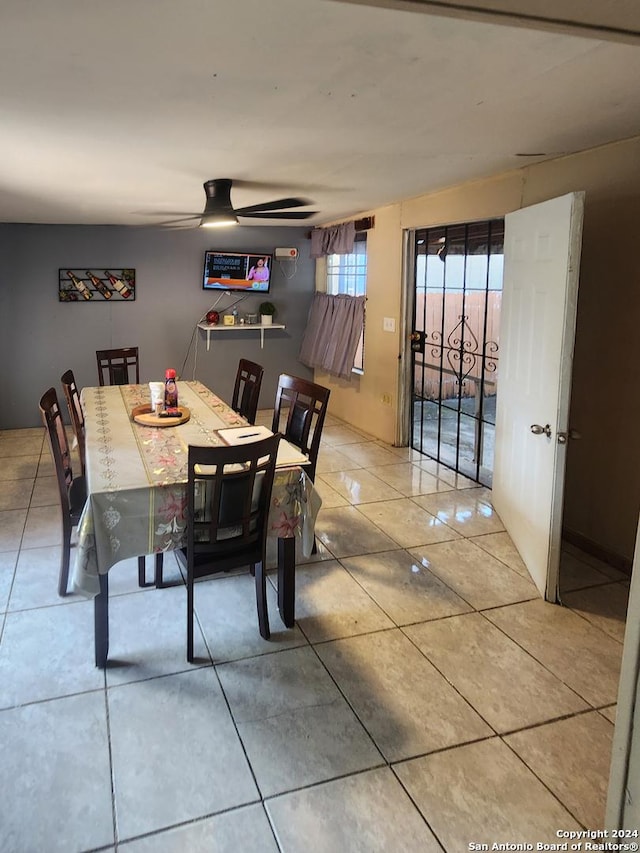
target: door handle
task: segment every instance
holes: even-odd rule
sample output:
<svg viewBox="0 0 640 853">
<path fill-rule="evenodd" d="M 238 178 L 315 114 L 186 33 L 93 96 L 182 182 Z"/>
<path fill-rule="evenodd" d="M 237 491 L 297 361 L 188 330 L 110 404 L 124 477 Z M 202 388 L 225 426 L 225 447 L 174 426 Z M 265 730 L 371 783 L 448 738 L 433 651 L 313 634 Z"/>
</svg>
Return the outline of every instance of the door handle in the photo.
<svg viewBox="0 0 640 853">
<path fill-rule="evenodd" d="M 551 428 L 549 424 L 546 424 L 544 427 L 538 424 L 534 424 L 530 427 L 532 434 L 538 435 L 545 434 L 549 439 L 551 436 Z"/>
<path fill-rule="evenodd" d="M 413 330 L 410 335 L 410 345 L 412 351 L 424 354 L 425 350 L 426 333 L 422 331 Z"/>
<path fill-rule="evenodd" d="M 582 437 L 581 433 L 577 430 L 571 428 L 566 432 L 559 432 L 557 436 L 557 440 L 559 444 L 566 444 L 568 439 L 574 440 L 578 440 Z"/>
</svg>

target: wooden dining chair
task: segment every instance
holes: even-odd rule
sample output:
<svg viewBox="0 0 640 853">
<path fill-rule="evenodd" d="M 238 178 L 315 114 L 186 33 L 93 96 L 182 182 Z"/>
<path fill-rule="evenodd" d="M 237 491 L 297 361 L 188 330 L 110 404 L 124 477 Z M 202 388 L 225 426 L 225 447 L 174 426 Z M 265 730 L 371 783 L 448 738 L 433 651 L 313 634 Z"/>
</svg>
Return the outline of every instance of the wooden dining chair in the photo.
<svg viewBox="0 0 640 853">
<path fill-rule="evenodd" d="M 72 370 L 68 370 L 61 376 L 61 382 L 68 409 L 72 427 L 76 440 L 79 454 L 82 476 L 86 475 L 85 462 L 85 439 L 84 416 L 76 383 Z"/>
<path fill-rule="evenodd" d="M 311 481 L 315 480 L 317 458 L 330 394 L 330 390 L 322 386 L 303 379 L 282 373 L 279 379 L 274 408 L 272 431 L 281 433 L 285 439 L 299 448 L 309 459 L 309 465 L 304 468 Z"/>
<path fill-rule="evenodd" d="M 254 575 L 260 635 L 267 640 L 270 636 L 266 592 L 265 558 L 268 518 L 280 434 L 258 441 L 236 446 L 203 447 L 190 445 L 188 449 L 187 547 L 176 552 L 179 562 L 186 567 L 187 602 L 187 661 L 194 662 L 193 616 L 194 608 L 194 583 L 199 578 L 248 566 Z"/>
<path fill-rule="evenodd" d="M 114 385 L 139 384 L 139 360 L 137 347 L 109 349 L 96 351 L 99 385 Z M 109 381 L 104 383 L 107 376 Z"/>
<path fill-rule="evenodd" d="M 55 389 L 52 387 L 45 392 L 39 403 L 40 410 L 47 434 L 55 469 L 62 515 L 62 550 L 58 584 L 58 595 L 63 596 L 67 595 L 72 528 L 78 524 L 87 496 L 85 476 L 73 476 L 69 449 L 62 415 Z"/>
<path fill-rule="evenodd" d="M 246 359 L 240 359 L 237 371 L 231 405 L 232 409 L 243 416 L 250 424 L 254 424 L 258 407 L 259 396 L 264 370 L 262 366 Z"/>
</svg>

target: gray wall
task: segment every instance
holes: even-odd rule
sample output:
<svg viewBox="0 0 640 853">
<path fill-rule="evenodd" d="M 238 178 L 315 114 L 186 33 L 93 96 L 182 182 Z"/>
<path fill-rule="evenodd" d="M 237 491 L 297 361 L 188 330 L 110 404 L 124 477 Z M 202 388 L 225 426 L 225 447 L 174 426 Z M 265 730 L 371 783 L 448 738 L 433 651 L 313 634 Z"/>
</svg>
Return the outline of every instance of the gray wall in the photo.
<svg viewBox="0 0 640 853">
<path fill-rule="evenodd" d="M 0 408 L 0 429 L 40 426 L 38 402 L 43 392 L 53 384 L 61 395 L 60 375 L 71 367 L 79 387 L 98 385 L 95 349 L 136 345 L 140 348 L 141 382 L 163 378 L 166 367 L 174 367 L 183 379 L 197 378 L 229 401 L 239 357 L 245 357 L 260 363 L 266 368 L 259 405 L 267 409 L 273 400 L 279 374 L 285 372 L 311 379 L 313 373 L 296 360 L 314 289 L 314 263 L 309 257 L 308 228 L 244 226 L 218 232 L 204 229 L 170 230 L 108 226 L 0 225 L 0 354 L 5 373 L 3 399 Z M 211 350 L 207 353 L 204 333 L 198 330 L 192 342 L 195 326 L 218 296 L 201 288 L 205 249 L 271 253 L 275 247 L 296 247 L 300 251 L 295 276 L 290 262 L 273 263 L 271 291 L 267 298 L 278 308 L 274 322 L 286 324 L 286 330 L 266 332 L 263 350 L 258 332 L 228 331 L 211 334 Z M 63 303 L 58 302 L 58 268 L 103 270 L 128 267 L 136 269 L 136 301 L 112 303 L 94 298 L 91 302 Z M 265 297 L 249 296 L 237 306 L 241 315 L 256 308 Z M 225 296 L 216 307 L 221 313 L 234 299 Z M 197 364 L 193 357 L 197 338 Z"/>
</svg>

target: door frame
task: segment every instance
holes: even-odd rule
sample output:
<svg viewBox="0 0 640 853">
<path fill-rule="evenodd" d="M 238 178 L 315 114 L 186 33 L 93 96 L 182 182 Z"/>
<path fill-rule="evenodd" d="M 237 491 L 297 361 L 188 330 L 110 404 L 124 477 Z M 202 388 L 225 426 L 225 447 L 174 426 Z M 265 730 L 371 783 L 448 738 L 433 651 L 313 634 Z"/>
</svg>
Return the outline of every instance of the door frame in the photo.
<svg viewBox="0 0 640 853">
<path fill-rule="evenodd" d="M 412 249 L 415 239 L 417 228 L 403 229 L 401 306 L 400 311 L 400 340 L 398 389 L 398 409 L 396 415 L 396 446 L 408 447 L 411 433 L 411 400 L 413 395 L 412 384 L 412 360 L 409 339 L 413 316 L 413 281 L 415 273 L 415 264 Z"/>
<path fill-rule="evenodd" d="M 640 620 L 627 618 L 623 644 L 623 652 L 618 692 L 605 821 L 607 829 L 624 829 L 637 830 L 640 805 Z M 640 609 L 640 522 L 639 518 L 628 603 L 628 614 L 637 614 Z"/>
</svg>

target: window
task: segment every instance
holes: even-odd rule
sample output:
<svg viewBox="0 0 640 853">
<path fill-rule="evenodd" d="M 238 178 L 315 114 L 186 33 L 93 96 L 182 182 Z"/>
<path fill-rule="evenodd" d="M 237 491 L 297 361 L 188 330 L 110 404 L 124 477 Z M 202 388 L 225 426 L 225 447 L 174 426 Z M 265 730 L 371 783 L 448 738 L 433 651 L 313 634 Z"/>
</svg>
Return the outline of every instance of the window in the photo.
<svg viewBox="0 0 640 853">
<path fill-rule="evenodd" d="M 341 294 L 353 296 L 366 296 L 367 265 L 366 232 L 357 232 L 352 253 L 348 254 L 333 254 L 327 256 L 327 293 L 334 295 Z M 354 360 L 354 370 L 364 372 L 364 329 Z"/>
<path fill-rule="evenodd" d="M 327 256 L 327 293 L 334 295 L 341 294 L 357 296 L 366 294 L 367 258 L 366 245 L 366 232 L 359 232 L 356 236 L 352 254 L 333 254 Z"/>
</svg>

